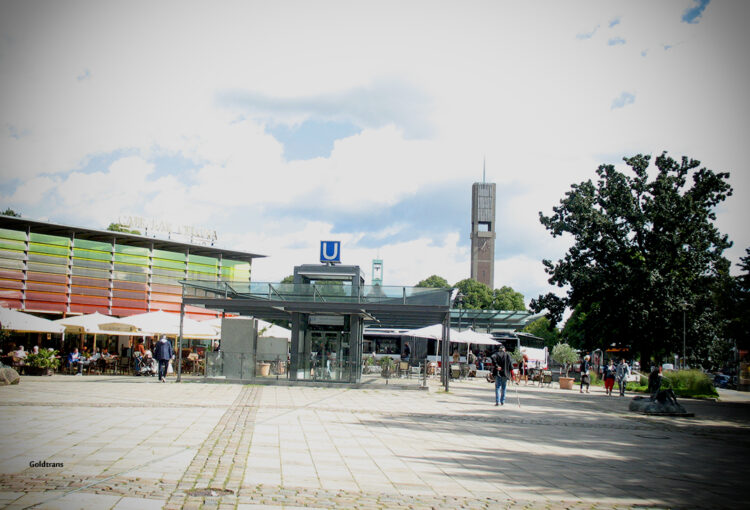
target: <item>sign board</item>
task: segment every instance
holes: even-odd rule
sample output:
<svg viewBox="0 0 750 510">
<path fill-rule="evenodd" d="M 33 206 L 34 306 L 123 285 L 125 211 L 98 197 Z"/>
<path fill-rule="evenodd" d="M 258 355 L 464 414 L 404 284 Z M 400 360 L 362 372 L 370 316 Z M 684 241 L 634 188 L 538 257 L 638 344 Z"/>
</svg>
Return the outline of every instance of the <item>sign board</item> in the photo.
<svg viewBox="0 0 750 510">
<path fill-rule="evenodd" d="M 340 241 L 321 241 L 320 256 L 320 263 L 341 263 Z"/>
<path fill-rule="evenodd" d="M 310 315 L 308 319 L 308 324 L 313 325 L 321 325 L 340 326 L 344 326 L 344 316 L 313 315 Z"/>
</svg>

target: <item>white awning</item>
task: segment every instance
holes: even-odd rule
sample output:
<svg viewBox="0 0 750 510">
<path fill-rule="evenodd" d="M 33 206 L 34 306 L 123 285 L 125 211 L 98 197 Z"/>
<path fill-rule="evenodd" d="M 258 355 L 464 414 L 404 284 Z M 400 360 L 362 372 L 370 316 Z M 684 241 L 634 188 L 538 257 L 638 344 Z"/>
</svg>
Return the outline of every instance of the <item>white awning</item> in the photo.
<svg viewBox="0 0 750 510">
<path fill-rule="evenodd" d="M 111 323 L 103 323 L 99 326 L 103 329 L 109 329 L 112 324 L 117 325 L 125 324 L 132 326 L 137 329 L 140 334 L 155 335 L 163 335 L 173 337 L 179 336 L 180 330 L 180 314 L 176 313 L 168 313 L 160 310 L 153 312 L 149 312 L 130 316 L 119 319 Z M 185 317 L 183 319 L 183 337 L 192 338 L 205 338 L 212 339 L 218 337 L 215 329 L 208 324 Z"/>
<path fill-rule="evenodd" d="M 0 307 L 0 326 L 5 330 L 10 330 L 20 332 L 62 333 L 65 331 L 65 327 L 52 321 L 15 310 Z"/>
</svg>

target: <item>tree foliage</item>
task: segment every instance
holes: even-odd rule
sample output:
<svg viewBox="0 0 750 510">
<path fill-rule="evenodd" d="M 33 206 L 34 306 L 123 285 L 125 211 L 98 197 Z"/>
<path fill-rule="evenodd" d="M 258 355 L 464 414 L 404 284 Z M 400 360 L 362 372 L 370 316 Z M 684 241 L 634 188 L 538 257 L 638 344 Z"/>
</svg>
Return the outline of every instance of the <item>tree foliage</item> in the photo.
<svg viewBox="0 0 750 510">
<path fill-rule="evenodd" d="M 128 233 L 130 234 L 141 235 L 141 232 L 139 230 L 131 229 L 127 228 L 126 226 L 119 223 L 110 223 L 106 230 L 116 232 Z"/>
<path fill-rule="evenodd" d="M 514 290 L 508 286 L 504 286 L 499 289 L 494 289 L 493 298 L 492 309 L 507 311 L 516 310 L 520 311 L 525 310 L 524 298 L 523 294 Z"/>
<path fill-rule="evenodd" d="M 450 285 L 446 279 L 437 275 L 431 275 L 431 276 L 417 283 L 416 287 L 429 288 L 450 288 Z"/>
<path fill-rule="evenodd" d="M 10 208 L 6 208 L 5 210 L 0 213 L 1 214 L 6 216 L 17 217 L 21 218 L 21 214 Z"/>
<path fill-rule="evenodd" d="M 462 308 L 475 309 L 510 310 L 525 310 L 524 299 L 523 295 L 510 287 L 506 286 L 493 290 L 488 286 L 473 279 L 469 278 L 460 281 L 453 285 L 460 291 Z"/>
<path fill-rule="evenodd" d="M 462 307 L 469 309 L 492 309 L 493 297 L 494 299 L 493 291 L 488 286 L 473 279 L 467 278 L 456 283 L 454 287 L 459 289 L 462 299 Z"/>
<path fill-rule="evenodd" d="M 550 348 L 560 342 L 560 332 L 556 327 L 551 324 L 550 320 L 546 317 L 542 317 L 525 326 L 522 331 L 539 337 L 545 340 L 545 345 Z"/>
<path fill-rule="evenodd" d="M 563 258 L 554 263 L 549 260 L 543 261 L 550 283 L 568 289 L 563 298 L 550 293 L 532 301 L 531 306 L 536 312 L 546 308 L 553 323 L 559 321 L 566 306 L 574 308 L 578 314 L 575 334 L 589 347 L 614 345 L 631 347 L 648 360 L 653 352 L 658 355 L 682 351 L 682 309 L 686 306 L 688 347 L 694 356 L 698 354 L 700 342 L 718 336 L 716 310 L 711 289 L 728 276 L 729 263 L 721 254 L 732 244 L 715 226 L 715 207 L 732 194 L 727 173 L 716 173 L 700 165 L 700 161 L 684 158 L 679 163 L 664 153 L 655 159 L 656 172 L 652 180 L 648 173 L 651 157 L 644 154 L 624 159 L 630 170 L 626 173 L 616 170 L 613 165 L 602 165 L 597 169 L 598 181 L 594 183 L 589 180 L 572 186 L 549 217 L 540 212 L 540 221 L 553 237 L 570 235 L 574 243 Z"/>
</svg>

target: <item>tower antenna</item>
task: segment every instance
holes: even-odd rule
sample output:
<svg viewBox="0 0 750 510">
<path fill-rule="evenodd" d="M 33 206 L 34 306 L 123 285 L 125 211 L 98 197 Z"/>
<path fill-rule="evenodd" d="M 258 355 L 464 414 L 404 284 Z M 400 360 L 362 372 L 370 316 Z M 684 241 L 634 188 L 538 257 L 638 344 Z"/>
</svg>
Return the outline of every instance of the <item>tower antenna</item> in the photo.
<svg viewBox="0 0 750 510">
<path fill-rule="evenodd" d="M 486 156 L 483 156 L 483 181 L 481 182 L 485 183 L 486 181 Z"/>
</svg>

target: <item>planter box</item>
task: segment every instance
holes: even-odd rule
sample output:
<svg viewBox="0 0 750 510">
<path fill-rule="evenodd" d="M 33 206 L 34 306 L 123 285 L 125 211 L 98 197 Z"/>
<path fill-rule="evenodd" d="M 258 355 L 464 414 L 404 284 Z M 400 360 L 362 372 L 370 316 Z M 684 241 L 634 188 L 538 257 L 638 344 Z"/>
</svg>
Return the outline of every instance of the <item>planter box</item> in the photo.
<svg viewBox="0 0 750 510">
<path fill-rule="evenodd" d="M 560 389 L 565 389 L 572 390 L 575 379 L 570 377 L 564 377 L 560 376 L 559 381 Z"/>
<path fill-rule="evenodd" d="M 270 370 L 270 363 L 260 362 L 258 363 L 257 364 L 257 375 L 262 377 L 269 376 Z"/>
</svg>

